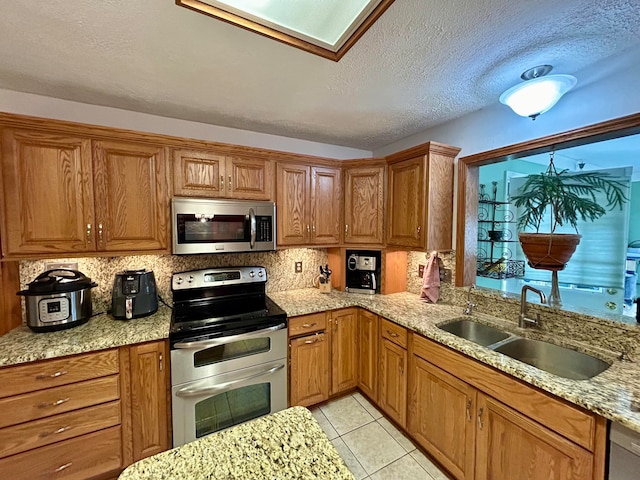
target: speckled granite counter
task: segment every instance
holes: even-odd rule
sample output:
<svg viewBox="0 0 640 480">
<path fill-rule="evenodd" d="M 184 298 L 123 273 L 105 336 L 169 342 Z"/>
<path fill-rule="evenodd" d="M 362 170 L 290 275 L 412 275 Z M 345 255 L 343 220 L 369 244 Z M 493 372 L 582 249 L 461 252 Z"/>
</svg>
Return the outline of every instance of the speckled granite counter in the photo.
<svg viewBox="0 0 640 480">
<path fill-rule="evenodd" d="M 602 358 L 613 361 L 611 367 L 601 374 L 589 380 L 571 380 L 558 377 L 438 329 L 437 324 L 463 316 L 461 307 L 457 306 L 428 304 L 421 301 L 417 295 L 407 292 L 389 295 L 367 295 L 338 292 L 323 295 L 316 289 L 304 289 L 270 294 L 269 296 L 291 316 L 353 306 L 360 306 L 473 358 L 596 413 L 640 432 L 640 361 L 619 361 L 614 353 L 594 346 L 570 342 L 573 347 L 593 353 Z M 473 314 L 474 320 L 496 326 L 522 336 L 541 338 L 539 334 L 531 329 L 524 330 L 517 327 L 516 323 L 481 314 Z M 554 338 L 554 343 L 558 343 L 559 338 Z"/>
<path fill-rule="evenodd" d="M 158 312 L 151 316 L 125 321 L 117 320 L 107 314 L 99 314 L 89 320 L 86 324 L 60 331 L 45 333 L 34 333 L 27 327 L 23 325 L 0 337 L 0 366 L 5 366 L 34 361 L 99 350 L 168 338 L 171 314 L 171 310 L 165 307 L 160 307 Z"/>
<path fill-rule="evenodd" d="M 294 407 L 202 438 L 182 446 L 140 461 L 130 466 L 120 474 L 119 480 L 256 480 L 260 479 L 297 480 L 327 479 L 338 480 L 355 480 L 340 456 L 309 411 L 303 407 Z"/>
</svg>

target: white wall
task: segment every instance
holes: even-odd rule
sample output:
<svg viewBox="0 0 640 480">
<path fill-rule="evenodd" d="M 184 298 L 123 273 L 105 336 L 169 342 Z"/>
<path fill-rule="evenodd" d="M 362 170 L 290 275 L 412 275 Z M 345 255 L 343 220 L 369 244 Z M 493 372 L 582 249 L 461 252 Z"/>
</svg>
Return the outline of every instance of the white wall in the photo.
<svg viewBox="0 0 640 480">
<path fill-rule="evenodd" d="M 601 62 L 588 69 L 574 73 L 578 80 L 577 86 L 563 97 L 551 110 L 541 115 L 534 121 L 528 118 L 518 116 L 496 99 L 495 104 L 449 122 L 398 141 L 374 151 L 374 157 L 383 156 L 430 141 L 436 141 L 463 148 L 459 156 L 465 156 L 541 137 L 640 112 L 640 97 L 638 84 L 640 76 L 640 48 L 635 48 Z"/>
<path fill-rule="evenodd" d="M 224 143 L 338 159 L 367 158 L 373 156 L 371 151 L 327 144 L 262 133 L 152 115 L 114 108 L 87 104 L 38 95 L 0 89 L 0 112 L 6 112 L 118 128 Z"/>
</svg>

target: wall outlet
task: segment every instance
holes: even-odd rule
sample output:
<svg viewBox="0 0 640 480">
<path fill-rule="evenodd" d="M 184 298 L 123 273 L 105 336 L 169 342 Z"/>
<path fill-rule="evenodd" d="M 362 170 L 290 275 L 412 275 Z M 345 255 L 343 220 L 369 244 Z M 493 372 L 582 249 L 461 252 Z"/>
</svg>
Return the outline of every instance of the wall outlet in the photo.
<svg viewBox="0 0 640 480">
<path fill-rule="evenodd" d="M 440 270 L 440 281 L 443 283 L 451 283 L 452 281 L 452 269 L 442 268 Z"/>
<path fill-rule="evenodd" d="M 67 269 L 78 270 L 78 263 L 76 262 L 50 262 L 45 263 L 45 268 L 48 272 L 48 270 L 63 269 Z"/>
<path fill-rule="evenodd" d="M 425 265 L 423 264 L 419 264 L 418 269 L 418 277 L 422 278 L 423 277 Z"/>
<path fill-rule="evenodd" d="M 295 272 L 298 273 L 302 273 L 302 261 L 299 261 L 295 262 Z"/>
</svg>

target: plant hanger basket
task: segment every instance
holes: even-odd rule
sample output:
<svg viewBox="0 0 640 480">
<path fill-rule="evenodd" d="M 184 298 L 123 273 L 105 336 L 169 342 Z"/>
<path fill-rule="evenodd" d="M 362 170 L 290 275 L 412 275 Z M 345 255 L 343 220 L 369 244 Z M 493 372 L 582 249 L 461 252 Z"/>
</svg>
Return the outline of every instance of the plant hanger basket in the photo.
<svg viewBox="0 0 640 480">
<path fill-rule="evenodd" d="M 528 233 L 519 233 L 519 239 L 521 246 L 531 268 L 548 270 L 553 271 L 559 271 L 564 269 L 580 242 L 581 235 L 575 234 L 550 234 Z"/>
</svg>

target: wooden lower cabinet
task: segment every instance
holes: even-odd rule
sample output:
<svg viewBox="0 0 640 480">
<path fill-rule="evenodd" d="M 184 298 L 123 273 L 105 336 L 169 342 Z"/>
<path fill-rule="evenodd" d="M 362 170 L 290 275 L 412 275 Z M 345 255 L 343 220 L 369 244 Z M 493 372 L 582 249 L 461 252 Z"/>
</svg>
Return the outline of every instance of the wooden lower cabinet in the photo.
<svg viewBox="0 0 640 480">
<path fill-rule="evenodd" d="M 529 419 L 516 411 L 485 395 L 478 394 L 477 427 L 476 480 L 511 480 L 515 478 L 522 480 L 589 480 L 593 478 L 593 457 L 591 453 Z"/>
<path fill-rule="evenodd" d="M 329 351 L 330 343 L 327 338 L 327 334 L 323 332 L 290 340 L 290 406 L 308 406 L 325 401 L 329 396 Z"/>
<path fill-rule="evenodd" d="M 406 410 L 407 376 L 406 370 L 407 364 L 407 350 L 385 338 L 381 337 L 380 341 L 379 394 L 378 401 L 380 406 L 387 415 L 402 427 L 406 426 Z"/>
<path fill-rule="evenodd" d="M 379 320 L 378 316 L 365 310 L 359 310 L 358 338 L 359 356 L 358 381 L 358 388 L 373 401 L 378 403 L 378 377 L 379 373 L 378 363 L 379 357 L 378 353 L 379 335 Z"/>
<path fill-rule="evenodd" d="M 169 373 L 166 367 L 167 354 L 166 350 L 167 346 L 166 342 L 161 341 L 135 345 L 129 348 L 129 356 L 131 376 L 131 418 L 133 462 L 161 452 L 168 449 L 170 445 L 168 433 L 168 426 L 167 384 L 169 380 Z"/>
<path fill-rule="evenodd" d="M 457 479 L 466 479 L 473 478 L 474 467 L 475 419 L 474 414 L 477 394 L 474 388 L 417 356 L 413 355 L 410 362 L 409 383 L 410 387 L 408 405 L 408 433 Z"/>
<path fill-rule="evenodd" d="M 358 314 L 357 309 L 353 308 L 331 313 L 330 325 L 332 326 L 331 337 L 331 388 L 330 393 L 333 395 L 355 388 L 358 382 L 358 347 L 357 343 L 358 323 Z"/>
</svg>

